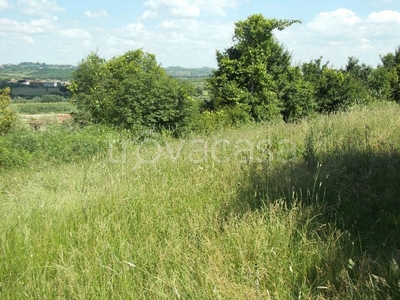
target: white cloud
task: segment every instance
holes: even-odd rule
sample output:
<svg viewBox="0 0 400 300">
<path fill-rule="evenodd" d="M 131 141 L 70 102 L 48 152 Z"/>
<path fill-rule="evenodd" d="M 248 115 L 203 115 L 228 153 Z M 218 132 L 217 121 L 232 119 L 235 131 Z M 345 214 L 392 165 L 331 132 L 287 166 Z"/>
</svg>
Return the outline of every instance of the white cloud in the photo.
<svg viewBox="0 0 400 300">
<path fill-rule="evenodd" d="M 325 31 L 334 27 L 341 27 L 344 25 L 348 26 L 352 26 L 360 22 L 361 20 L 353 11 L 343 8 L 330 12 L 323 12 L 319 13 L 315 19 L 310 23 L 308 25 L 309 28 L 319 31 Z"/>
<path fill-rule="evenodd" d="M 243 2 L 248 2 L 245 0 L 197 0 L 196 3 L 199 3 L 198 4 L 202 11 L 203 11 L 207 14 L 214 15 L 222 16 L 226 15 L 226 11 L 225 10 L 226 8 L 235 9 Z"/>
<path fill-rule="evenodd" d="M 196 18 L 203 12 L 208 15 L 213 15 L 222 16 L 226 15 L 225 9 L 228 8 L 235 9 L 241 2 L 246 2 L 249 0 L 149 0 L 144 3 L 144 6 L 150 8 L 142 15 L 142 19 L 151 19 L 159 17 L 189 18 Z"/>
<path fill-rule="evenodd" d="M 172 29 L 178 29 L 180 27 L 175 20 L 170 20 L 172 21 L 165 21 L 161 23 L 160 27 L 163 29 L 169 30 Z"/>
<path fill-rule="evenodd" d="M 400 13 L 396 11 L 385 10 L 385 11 L 370 13 L 372 14 L 368 15 L 368 21 L 379 23 L 400 23 Z"/>
<path fill-rule="evenodd" d="M 157 54 L 157 60 L 161 62 L 167 66 L 171 65 L 192 66 L 196 66 L 200 67 L 205 66 L 215 65 L 215 52 L 217 48 L 221 50 L 230 46 L 234 23 L 208 22 L 202 21 L 198 19 L 185 19 L 187 18 L 170 21 L 165 21 L 154 27 L 145 28 L 143 24 L 139 23 L 134 23 L 114 31 L 103 38 L 107 55 L 120 55 L 129 50 L 140 48 L 147 52 Z"/>
<path fill-rule="evenodd" d="M 142 23 L 129 23 L 129 24 L 122 28 L 115 29 L 115 30 L 109 33 L 108 38 L 117 37 L 117 38 L 126 39 L 136 38 L 137 39 L 142 39 L 146 37 L 146 36 L 150 36 L 151 32 L 148 32 L 145 27 Z"/>
<path fill-rule="evenodd" d="M 84 40 L 83 42 L 83 46 L 87 47 L 88 48 L 92 48 L 96 45 L 91 41 L 89 40 Z"/>
<path fill-rule="evenodd" d="M 105 18 L 109 17 L 109 16 L 106 10 L 100 10 L 96 11 L 85 11 L 85 16 L 89 18 L 99 19 L 101 18 Z"/>
<path fill-rule="evenodd" d="M 310 23 L 303 25 L 295 24 L 283 31 L 276 32 L 279 41 L 286 45 L 293 54 L 294 60 L 305 62 L 323 56 L 325 60 L 329 60 L 335 67 L 340 67 L 345 65 L 349 56 L 360 58 L 360 61 L 369 64 L 375 65 L 379 59 L 379 55 L 393 51 L 394 48 L 398 46 L 399 40 L 398 32 L 400 32 L 400 14 L 395 11 L 385 11 L 375 12 L 363 18 L 359 16 L 352 11 L 347 9 L 341 8 L 335 11 L 319 13 Z"/>
<path fill-rule="evenodd" d="M 145 30 L 145 26 L 141 23 L 129 23 L 125 28 L 130 34 L 135 35 L 144 31 Z"/>
<path fill-rule="evenodd" d="M 29 36 L 23 36 L 22 39 L 21 39 L 24 44 L 26 44 L 30 45 L 35 44 L 35 42 L 33 38 Z"/>
<path fill-rule="evenodd" d="M 51 0 L 17 0 L 17 4 L 21 12 L 25 14 L 39 16 L 47 16 L 51 15 L 48 13 L 62 12 L 66 10 L 57 4 L 57 1 Z"/>
<path fill-rule="evenodd" d="M 11 6 L 8 2 L 7 0 L 0 0 L 0 10 L 4 10 L 10 8 Z"/>
<path fill-rule="evenodd" d="M 190 3 L 193 1 L 185 0 L 149 0 L 143 4 L 150 9 L 142 15 L 142 19 L 151 18 L 155 18 L 161 16 L 166 16 L 178 18 L 188 18 L 199 17 L 201 9 L 196 4 Z"/>
<path fill-rule="evenodd" d="M 50 31 L 54 27 L 50 19 L 44 19 L 32 20 L 32 21 L 28 23 L 24 22 L 20 22 L 13 20 L 3 18 L 1 19 L 0 20 L 0 31 L 8 33 L 41 33 Z"/>
<path fill-rule="evenodd" d="M 65 30 L 60 30 L 60 35 L 63 37 L 74 39 L 82 39 L 89 40 L 92 38 L 90 34 L 86 31 L 81 29 L 67 29 Z"/>
</svg>

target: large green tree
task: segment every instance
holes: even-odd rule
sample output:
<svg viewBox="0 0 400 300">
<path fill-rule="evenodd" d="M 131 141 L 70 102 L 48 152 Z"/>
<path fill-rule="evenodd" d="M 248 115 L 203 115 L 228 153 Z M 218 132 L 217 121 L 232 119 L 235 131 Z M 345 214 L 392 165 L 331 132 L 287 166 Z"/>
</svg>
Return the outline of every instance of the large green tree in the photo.
<svg viewBox="0 0 400 300">
<path fill-rule="evenodd" d="M 273 33 L 274 30 L 281 30 L 300 21 L 294 20 L 265 19 L 261 14 L 256 14 L 243 21 L 236 22 L 233 38 L 234 45 L 222 52 L 217 51 L 217 58 L 218 68 L 208 82 L 211 98 L 209 105 L 214 110 L 224 109 L 230 113 L 233 119 L 245 120 L 250 119 L 257 121 L 268 120 L 272 119 L 279 115 L 284 108 L 283 94 L 286 89 L 287 78 L 291 68 L 291 54 L 278 42 Z"/>
<path fill-rule="evenodd" d="M 72 100 L 80 112 L 85 112 L 92 122 L 110 124 L 126 128 L 139 127 L 145 127 L 160 130 L 166 129 L 171 130 L 175 133 L 179 133 L 186 128 L 189 123 L 193 107 L 193 103 L 186 85 L 180 83 L 166 74 L 165 70 L 159 66 L 154 55 L 139 50 L 131 51 L 107 61 L 99 57 L 96 53 L 92 53 L 81 62 L 73 75 L 73 80 L 69 88 L 73 95 Z"/>
</svg>

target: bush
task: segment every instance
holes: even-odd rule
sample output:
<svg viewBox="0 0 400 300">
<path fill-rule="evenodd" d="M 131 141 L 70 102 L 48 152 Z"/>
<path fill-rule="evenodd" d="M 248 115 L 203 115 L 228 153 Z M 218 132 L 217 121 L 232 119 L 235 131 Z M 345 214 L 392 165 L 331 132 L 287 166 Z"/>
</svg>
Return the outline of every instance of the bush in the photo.
<svg viewBox="0 0 400 300">
<path fill-rule="evenodd" d="M 8 88 L 2 89 L 0 91 L 0 135 L 8 133 L 11 130 L 14 125 L 16 121 L 16 117 L 14 113 L 10 108 L 11 99 L 10 94 L 10 88 L 6 87 Z"/>
<path fill-rule="evenodd" d="M 106 155 L 108 152 L 109 142 L 120 139 L 124 133 L 120 133 L 107 126 L 97 125 L 92 125 L 81 128 L 64 127 L 61 125 L 49 125 L 45 133 L 29 129 L 21 129 L 0 137 L 0 168 L 10 168 L 24 166 L 28 166 L 34 163 L 45 162 L 55 163 L 80 161 L 97 155 Z"/>
<path fill-rule="evenodd" d="M 194 102 L 189 95 L 189 90 L 187 86 L 168 76 L 165 71 L 157 63 L 154 55 L 145 53 L 141 50 L 127 52 L 122 56 L 106 61 L 93 52 L 80 63 L 73 75 L 73 80 L 69 88 L 72 93 L 72 101 L 79 111 L 88 112 L 87 119 L 80 121 L 109 124 L 128 129 L 141 126 L 154 129 L 158 131 L 169 130 L 179 135 L 188 127 L 194 110 Z"/>
<path fill-rule="evenodd" d="M 23 166 L 27 164 L 31 159 L 32 158 L 28 150 L 24 149 L 16 149 L 11 141 L 4 138 L 5 137 L 0 137 L 0 168 L 9 168 L 17 166 Z"/>
<path fill-rule="evenodd" d="M 64 102 L 68 100 L 66 98 L 59 95 L 53 94 L 46 94 L 42 96 L 40 102 L 46 103 L 57 102 Z"/>
<path fill-rule="evenodd" d="M 328 113 L 344 110 L 358 104 L 363 104 L 368 102 L 370 98 L 366 87 L 361 80 L 355 77 L 350 73 L 328 67 L 328 62 L 322 65 L 322 58 L 318 59 L 302 65 L 302 71 L 304 75 L 304 79 L 313 85 L 315 93 L 314 94 L 317 104 L 317 112 Z"/>
<path fill-rule="evenodd" d="M 216 111 L 205 111 L 192 119 L 191 129 L 196 132 L 205 133 L 210 133 L 232 125 L 232 121 L 229 114 L 224 110 L 220 110 Z"/>
</svg>

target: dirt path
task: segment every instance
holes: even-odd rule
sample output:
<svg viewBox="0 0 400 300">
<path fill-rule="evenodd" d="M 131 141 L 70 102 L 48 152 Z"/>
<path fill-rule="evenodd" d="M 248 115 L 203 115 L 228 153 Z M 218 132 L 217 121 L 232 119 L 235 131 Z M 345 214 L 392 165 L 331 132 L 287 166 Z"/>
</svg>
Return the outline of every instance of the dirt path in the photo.
<svg viewBox="0 0 400 300">
<path fill-rule="evenodd" d="M 21 119 L 25 122 L 29 124 L 32 128 L 37 129 L 41 127 L 45 124 L 57 123 L 62 124 L 72 119 L 72 118 L 71 114 L 20 114 Z"/>
</svg>

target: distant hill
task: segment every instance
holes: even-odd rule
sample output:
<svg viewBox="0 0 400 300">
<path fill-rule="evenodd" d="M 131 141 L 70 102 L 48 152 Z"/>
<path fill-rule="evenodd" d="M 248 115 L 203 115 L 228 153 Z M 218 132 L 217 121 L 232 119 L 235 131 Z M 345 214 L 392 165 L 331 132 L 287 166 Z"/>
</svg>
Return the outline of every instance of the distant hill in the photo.
<svg viewBox="0 0 400 300">
<path fill-rule="evenodd" d="M 191 78 L 208 77 L 211 75 L 214 69 L 208 67 L 198 68 L 185 68 L 177 66 L 172 66 L 174 67 L 169 67 L 165 68 L 166 72 L 170 75 L 174 77 L 181 78 Z"/>
<path fill-rule="evenodd" d="M 19 80 L 23 79 L 38 80 L 56 80 L 66 81 L 72 78 L 72 72 L 77 69 L 77 66 L 69 65 L 63 65 L 27 62 L 22 62 L 18 64 L 0 64 L 0 80 L 9 80 L 14 79 Z M 210 76 L 214 69 L 208 67 L 198 68 L 185 68 L 177 66 L 164 68 L 169 75 L 178 78 L 202 78 Z"/>
<path fill-rule="evenodd" d="M 73 70 L 76 70 L 76 66 L 68 65 L 56 65 L 41 63 L 23 62 L 19 64 L 4 64 L 0 65 L 0 80 L 9 80 L 14 78 L 18 80 L 23 79 L 33 79 L 38 80 L 49 79 L 53 80 L 56 79 L 60 80 L 65 81 L 71 78 Z"/>
</svg>

